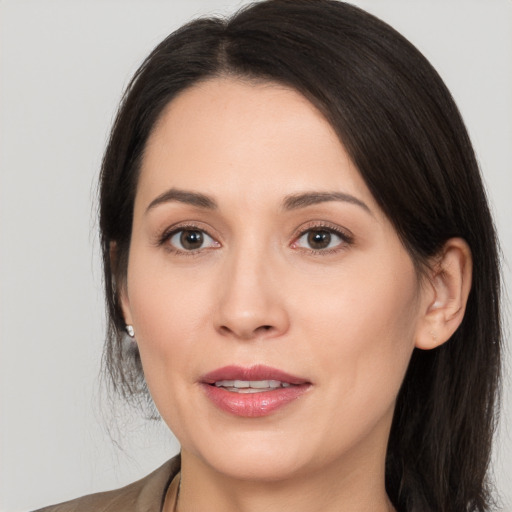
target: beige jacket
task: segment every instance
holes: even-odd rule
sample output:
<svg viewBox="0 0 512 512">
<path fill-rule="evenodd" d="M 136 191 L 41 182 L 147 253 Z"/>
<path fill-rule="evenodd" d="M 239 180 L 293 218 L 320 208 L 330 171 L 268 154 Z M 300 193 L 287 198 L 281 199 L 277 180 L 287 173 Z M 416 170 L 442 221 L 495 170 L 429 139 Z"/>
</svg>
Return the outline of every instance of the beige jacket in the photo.
<svg viewBox="0 0 512 512">
<path fill-rule="evenodd" d="M 168 487 L 176 474 L 180 471 L 180 456 L 178 455 L 144 478 L 120 489 L 88 495 L 77 499 L 40 509 L 34 512 L 161 512 Z"/>
</svg>

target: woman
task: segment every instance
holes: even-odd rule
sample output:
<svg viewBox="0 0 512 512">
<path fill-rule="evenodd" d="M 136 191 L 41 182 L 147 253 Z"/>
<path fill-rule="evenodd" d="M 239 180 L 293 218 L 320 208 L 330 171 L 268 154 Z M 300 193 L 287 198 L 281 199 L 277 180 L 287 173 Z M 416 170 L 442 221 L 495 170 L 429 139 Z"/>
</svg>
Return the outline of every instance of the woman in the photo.
<svg viewBox="0 0 512 512">
<path fill-rule="evenodd" d="M 85 497 L 47 510 L 278 510 L 423 511 L 490 510 L 487 475 L 500 365 L 499 276 L 495 234 L 472 148 L 459 113 L 439 76 L 413 46 L 384 23 L 348 4 L 326 0 L 275 0 L 252 5 L 227 21 L 215 19 L 194 21 L 165 39 L 144 62 L 128 88 L 110 137 L 102 168 L 100 223 L 110 326 L 105 354 L 107 366 L 117 390 L 127 399 L 143 402 L 149 391 L 160 414 L 181 443 L 181 455 L 141 481 L 118 491 Z"/>
</svg>

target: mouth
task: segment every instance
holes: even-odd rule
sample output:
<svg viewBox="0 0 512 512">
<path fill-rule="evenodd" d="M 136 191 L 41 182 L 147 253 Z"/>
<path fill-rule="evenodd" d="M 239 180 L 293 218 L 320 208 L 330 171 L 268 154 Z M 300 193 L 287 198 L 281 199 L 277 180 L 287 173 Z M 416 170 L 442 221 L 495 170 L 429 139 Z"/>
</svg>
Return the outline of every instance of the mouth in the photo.
<svg viewBox="0 0 512 512">
<path fill-rule="evenodd" d="M 246 368 L 237 366 L 229 366 L 217 369 L 203 376 L 200 382 L 206 395 L 215 406 L 225 412 L 242 417 L 257 417 L 266 416 L 294 401 L 310 389 L 313 384 L 306 379 L 292 375 L 277 369 L 261 365 Z"/>
</svg>

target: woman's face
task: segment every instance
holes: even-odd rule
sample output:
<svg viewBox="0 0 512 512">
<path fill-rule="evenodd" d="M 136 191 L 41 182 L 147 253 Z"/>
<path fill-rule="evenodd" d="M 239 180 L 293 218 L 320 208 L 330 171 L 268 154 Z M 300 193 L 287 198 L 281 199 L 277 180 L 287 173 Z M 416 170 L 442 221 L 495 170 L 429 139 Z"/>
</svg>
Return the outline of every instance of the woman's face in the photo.
<svg viewBox="0 0 512 512">
<path fill-rule="evenodd" d="M 149 389 L 162 416 L 181 443 L 183 455 L 222 473 L 240 478 L 281 479 L 326 467 L 374 467 L 383 463 L 395 400 L 412 352 L 425 301 L 414 265 L 387 218 L 382 213 L 330 125 L 306 99 L 293 90 L 271 83 L 252 83 L 220 78 L 197 84 L 170 102 L 148 141 L 135 200 L 133 229 L 123 307 L 127 323 L 133 324 Z"/>
</svg>

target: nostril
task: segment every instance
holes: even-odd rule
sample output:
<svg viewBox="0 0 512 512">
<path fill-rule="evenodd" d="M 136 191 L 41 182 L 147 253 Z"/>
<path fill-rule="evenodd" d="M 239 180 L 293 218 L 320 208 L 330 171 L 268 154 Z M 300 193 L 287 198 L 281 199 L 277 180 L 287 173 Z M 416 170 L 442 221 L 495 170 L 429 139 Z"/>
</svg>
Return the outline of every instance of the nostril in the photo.
<svg viewBox="0 0 512 512">
<path fill-rule="evenodd" d="M 261 325 L 253 329 L 246 329 L 241 328 L 237 329 L 230 328 L 227 324 L 219 326 L 219 330 L 222 334 L 227 335 L 234 335 L 241 338 L 245 339 L 249 339 L 256 338 L 260 335 L 273 331 L 276 328 L 272 325 Z"/>
</svg>

